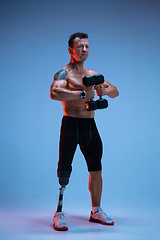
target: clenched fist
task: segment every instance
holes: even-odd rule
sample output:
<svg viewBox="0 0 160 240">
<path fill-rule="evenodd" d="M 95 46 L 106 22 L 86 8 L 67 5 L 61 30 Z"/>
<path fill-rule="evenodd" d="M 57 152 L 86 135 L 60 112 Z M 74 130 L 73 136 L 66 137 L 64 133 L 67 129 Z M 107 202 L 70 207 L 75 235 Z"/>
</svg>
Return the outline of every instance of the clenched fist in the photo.
<svg viewBox="0 0 160 240">
<path fill-rule="evenodd" d="M 106 94 L 105 91 L 105 89 L 104 84 L 99 84 L 95 86 L 96 91 L 98 96 L 100 96 L 101 94 L 101 96 Z"/>
<path fill-rule="evenodd" d="M 86 98 L 93 99 L 95 95 L 95 91 L 93 86 L 89 86 L 91 87 L 85 87 L 86 97 Z"/>
</svg>

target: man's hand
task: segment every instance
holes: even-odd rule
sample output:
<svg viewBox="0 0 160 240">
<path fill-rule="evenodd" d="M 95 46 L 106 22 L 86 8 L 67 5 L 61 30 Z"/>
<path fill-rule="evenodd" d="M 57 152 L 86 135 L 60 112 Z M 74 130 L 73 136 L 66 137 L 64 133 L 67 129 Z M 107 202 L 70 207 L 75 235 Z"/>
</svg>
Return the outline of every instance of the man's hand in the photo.
<svg viewBox="0 0 160 240">
<path fill-rule="evenodd" d="M 99 84 L 95 86 L 96 91 L 98 96 L 99 96 L 102 95 L 100 96 L 106 95 L 106 91 L 105 93 L 106 90 L 103 84 Z"/>
<path fill-rule="evenodd" d="M 93 99 L 95 95 L 95 91 L 93 86 L 89 86 L 91 87 L 85 87 L 86 97 L 86 98 Z"/>
<path fill-rule="evenodd" d="M 105 81 L 103 84 L 99 84 L 95 86 L 96 91 L 98 96 L 102 95 L 100 96 L 102 96 L 106 95 L 110 97 L 110 98 L 114 98 L 118 96 L 119 94 L 119 92 L 116 87 L 109 83 L 110 82 Z"/>
</svg>

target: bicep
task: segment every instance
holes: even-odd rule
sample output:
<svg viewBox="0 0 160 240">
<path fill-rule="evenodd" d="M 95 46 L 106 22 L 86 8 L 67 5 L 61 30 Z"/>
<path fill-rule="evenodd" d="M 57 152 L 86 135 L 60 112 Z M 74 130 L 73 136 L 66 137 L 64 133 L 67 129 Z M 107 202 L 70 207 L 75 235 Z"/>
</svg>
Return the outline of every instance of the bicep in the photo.
<svg viewBox="0 0 160 240">
<path fill-rule="evenodd" d="M 56 100 L 57 100 L 57 96 L 59 95 L 57 95 L 60 90 L 61 89 L 66 87 L 67 85 L 67 81 L 65 80 L 54 80 L 52 84 L 51 83 L 50 92 L 50 98 Z"/>
<path fill-rule="evenodd" d="M 50 98 L 52 99 L 56 99 L 58 89 L 65 88 L 66 88 L 67 84 L 66 75 L 67 77 L 67 71 L 63 69 L 61 70 L 54 75 L 54 80 L 51 85 L 50 90 Z"/>
<path fill-rule="evenodd" d="M 65 88 L 67 85 L 67 81 L 65 80 L 54 80 L 51 86 L 52 89 L 57 88 L 62 88 L 60 87 Z"/>
</svg>

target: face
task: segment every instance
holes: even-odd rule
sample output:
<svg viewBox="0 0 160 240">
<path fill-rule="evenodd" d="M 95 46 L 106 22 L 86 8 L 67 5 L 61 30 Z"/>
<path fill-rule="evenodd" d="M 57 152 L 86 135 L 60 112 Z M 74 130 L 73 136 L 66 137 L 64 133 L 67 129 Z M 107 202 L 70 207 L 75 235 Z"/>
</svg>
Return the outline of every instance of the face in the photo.
<svg viewBox="0 0 160 240">
<path fill-rule="evenodd" d="M 85 61 L 87 58 L 89 54 L 89 44 L 87 39 L 86 38 L 80 39 L 77 37 L 76 39 L 75 37 L 74 43 L 72 48 L 69 48 L 69 52 L 73 58 L 77 61 Z"/>
</svg>

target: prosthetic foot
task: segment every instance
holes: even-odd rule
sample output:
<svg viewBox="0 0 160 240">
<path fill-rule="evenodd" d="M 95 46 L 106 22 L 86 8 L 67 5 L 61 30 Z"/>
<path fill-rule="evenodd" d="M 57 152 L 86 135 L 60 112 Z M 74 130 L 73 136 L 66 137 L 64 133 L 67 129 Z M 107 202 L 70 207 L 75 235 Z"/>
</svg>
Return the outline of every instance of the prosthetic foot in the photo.
<svg viewBox="0 0 160 240">
<path fill-rule="evenodd" d="M 62 211 L 63 195 L 65 188 L 65 186 L 61 186 L 59 190 L 59 199 L 58 203 L 57 210 L 54 215 L 53 222 L 53 226 L 55 230 L 60 231 L 67 231 L 68 229 L 67 225 L 65 221 L 65 216 L 63 212 Z"/>
</svg>

